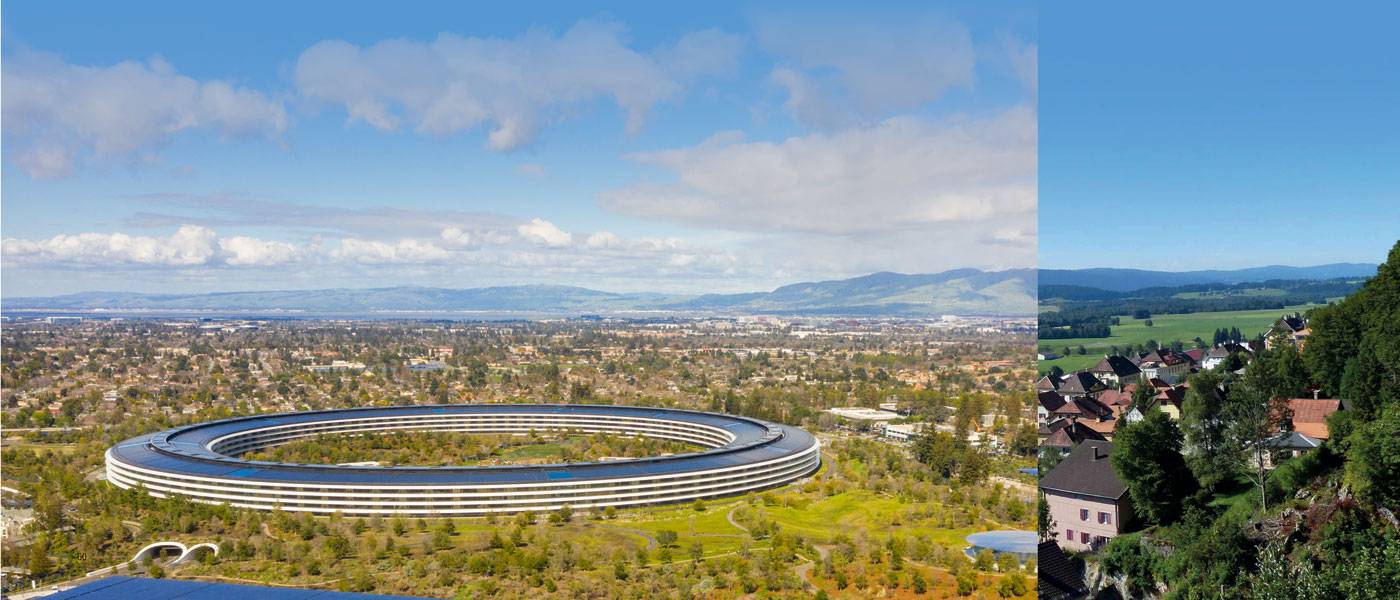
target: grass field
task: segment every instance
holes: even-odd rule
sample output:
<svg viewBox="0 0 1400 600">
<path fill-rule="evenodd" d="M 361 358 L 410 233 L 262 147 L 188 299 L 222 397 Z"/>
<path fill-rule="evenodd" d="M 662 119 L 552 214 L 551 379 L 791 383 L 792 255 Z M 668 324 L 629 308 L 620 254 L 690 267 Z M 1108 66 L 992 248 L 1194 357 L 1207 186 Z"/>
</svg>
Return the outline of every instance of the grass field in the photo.
<svg viewBox="0 0 1400 600">
<path fill-rule="evenodd" d="M 53 443 L 33 442 L 21 440 L 12 441 L 6 439 L 3 443 L 3 449 L 28 449 L 40 455 L 51 452 L 55 452 L 63 454 L 70 454 L 77 450 L 77 445 L 68 443 Z"/>
<path fill-rule="evenodd" d="M 1200 337 L 1209 343 L 1216 329 L 1236 327 L 1249 339 L 1265 331 L 1282 315 L 1309 310 L 1315 305 L 1297 305 L 1278 310 L 1273 309 L 1242 311 L 1207 312 L 1173 315 L 1157 315 L 1152 318 L 1153 326 L 1149 328 L 1144 321 L 1121 316 L 1121 325 L 1112 327 L 1111 336 L 1106 338 L 1077 338 L 1058 340 L 1038 340 L 1039 349 L 1060 353 L 1065 346 L 1073 350 L 1082 345 L 1086 350 L 1086 355 L 1072 355 L 1038 363 L 1042 373 L 1057 365 L 1067 372 L 1092 367 L 1114 345 L 1122 347 L 1154 340 L 1164 345 L 1178 339 L 1189 346 L 1193 338 Z"/>
</svg>

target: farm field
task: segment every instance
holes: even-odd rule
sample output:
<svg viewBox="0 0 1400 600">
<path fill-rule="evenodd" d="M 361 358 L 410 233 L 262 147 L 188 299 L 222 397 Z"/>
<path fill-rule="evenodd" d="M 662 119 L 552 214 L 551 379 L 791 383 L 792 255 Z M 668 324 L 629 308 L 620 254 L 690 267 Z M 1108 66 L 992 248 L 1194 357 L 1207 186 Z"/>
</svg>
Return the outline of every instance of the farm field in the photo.
<svg viewBox="0 0 1400 600">
<path fill-rule="evenodd" d="M 1216 329 L 1238 327 L 1245 336 L 1251 338 L 1265 331 L 1281 316 L 1295 312 L 1303 312 L 1317 305 L 1297 305 L 1278 309 L 1212 312 L 1152 316 L 1153 326 L 1149 328 L 1145 322 L 1125 315 L 1120 317 L 1122 324 L 1112 327 L 1112 336 L 1105 338 L 1076 338 L 1053 340 L 1038 340 L 1038 349 L 1060 353 L 1065 346 L 1073 350 L 1082 345 L 1086 350 L 1086 355 L 1071 355 L 1048 361 L 1040 361 L 1038 368 L 1043 374 L 1055 365 L 1068 372 L 1094 366 L 1112 346 L 1122 347 L 1154 340 L 1165 345 L 1176 339 L 1188 344 L 1195 336 L 1209 341 Z"/>
</svg>

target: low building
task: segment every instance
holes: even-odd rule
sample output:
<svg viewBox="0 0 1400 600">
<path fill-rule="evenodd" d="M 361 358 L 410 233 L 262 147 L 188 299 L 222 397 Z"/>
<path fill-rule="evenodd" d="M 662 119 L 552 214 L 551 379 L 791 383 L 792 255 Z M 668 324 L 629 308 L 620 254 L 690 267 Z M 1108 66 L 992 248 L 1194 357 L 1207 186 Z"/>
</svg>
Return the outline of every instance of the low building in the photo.
<svg viewBox="0 0 1400 600">
<path fill-rule="evenodd" d="M 1340 401 L 1332 399 L 1294 398 L 1287 401 L 1291 414 L 1292 430 L 1311 438 L 1323 440 L 1329 439 L 1330 435 L 1326 421 L 1329 416 L 1340 409 Z"/>
<path fill-rule="evenodd" d="M 863 407 L 838 407 L 827 409 L 827 412 L 842 418 L 858 421 L 872 421 L 877 422 L 894 420 L 902 417 L 898 413 L 882 410 L 874 409 Z"/>
<path fill-rule="evenodd" d="M 923 431 L 925 423 L 905 423 L 899 424 L 885 423 L 882 432 L 883 437 L 894 441 L 903 442 L 910 442 Z"/>
<path fill-rule="evenodd" d="M 1132 522 L 1133 514 L 1125 485 L 1117 476 L 1109 459 L 1113 446 L 1109 441 L 1086 441 L 1077 445 L 1063 461 L 1041 479 L 1040 485 L 1055 527 L 1051 535 L 1057 538 L 1061 547 L 1073 551 L 1092 551 L 1100 548 Z"/>
<path fill-rule="evenodd" d="M 1107 356 L 1095 366 L 1088 371 L 1107 386 L 1118 387 L 1135 381 L 1141 376 L 1142 372 L 1140 368 L 1125 357 L 1116 355 Z"/>
</svg>

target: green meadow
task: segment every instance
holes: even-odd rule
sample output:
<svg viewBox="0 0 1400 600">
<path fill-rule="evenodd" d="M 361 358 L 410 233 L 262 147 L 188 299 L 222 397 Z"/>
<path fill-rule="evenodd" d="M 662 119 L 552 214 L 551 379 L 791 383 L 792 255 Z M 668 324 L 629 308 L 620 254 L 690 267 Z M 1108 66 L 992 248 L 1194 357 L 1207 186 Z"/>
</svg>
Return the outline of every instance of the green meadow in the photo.
<svg viewBox="0 0 1400 600">
<path fill-rule="evenodd" d="M 1190 347 L 1193 339 L 1199 337 L 1209 343 L 1216 329 L 1236 327 L 1248 338 L 1264 332 L 1282 315 L 1309 310 L 1317 305 L 1298 305 L 1282 308 L 1244 311 L 1203 312 L 1187 314 L 1153 315 L 1151 327 L 1147 326 L 1146 321 L 1120 315 L 1121 325 L 1111 327 L 1111 336 L 1106 338 L 1077 338 L 1054 340 L 1038 340 L 1038 348 L 1042 351 L 1048 350 L 1059 354 L 1065 346 L 1075 351 L 1081 344 L 1086 350 L 1086 355 L 1073 354 L 1049 361 L 1040 361 L 1039 369 L 1042 373 L 1057 365 L 1067 372 L 1092 367 L 1114 346 L 1141 345 L 1152 339 L 1163 345 L 1179 340 Z"/>
</svg>

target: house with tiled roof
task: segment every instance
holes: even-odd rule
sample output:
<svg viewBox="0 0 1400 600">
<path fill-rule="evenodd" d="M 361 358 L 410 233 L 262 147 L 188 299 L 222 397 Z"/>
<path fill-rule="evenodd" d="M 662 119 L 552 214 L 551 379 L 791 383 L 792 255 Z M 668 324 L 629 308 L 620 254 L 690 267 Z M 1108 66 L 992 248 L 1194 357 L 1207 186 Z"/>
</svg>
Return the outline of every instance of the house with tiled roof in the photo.
<svg viewBox="0 0 1400 600">
<path fill-rule="evenodd" d="M 1116 387 L 1135 381 L 1141 374 L 1141 369 L 1131 361 L 1125 357 L 1117 355 L 1107 356 L 1088 371 L 1106 385 Z"/>
<path fill-rule="evenodd" d="M 1063 419 L 1047 425 L 1050 433 L 1041 444 L 1042 451 L 1070 452 L 1081 443 L 1087 441 L 1106 441 L 1105 437 L 1099 432 L 1076 420 L 1070 419 Z"/>
<path fill-rule="evenodd" d="M 1037 409 L 1037 419 L 1038 423 L 1043 425 L 1048 423 L 1052 420 L 1050 415 L 1062 407 L 1067 402 L 1064 398 L 1056 392 L 1052 390 L 1050 391 L 1040 391 L 1037 395 L 1038 400 Z"/>
<path fill-rule="evenodd" d="M 1103 390 L 1107 388 L 1098 378 L 1086 371 L 1078 371 L 1064 375 L 1057 391 L 1067 399 L 1077 396 L 1086 396 Z"/>
<path fill-rule="evenodd" d="M 1275 322 L 1265 340 L 1267 347 L 1271 344 L 1275 334 L 1281 334 L 1301 350 L 1310 332 L 1306 319 L 1296 313 L 1295 315 L 1285 315 Z"/>
<path fill-rule="evenodd" d="M 1036 383 L 1036 390 L 1039 392 L 1050 391 L 1054 391 L 1058 390 L 1060 383 L 1059 379 L 1047 375 L 1041 377 Z"/>
<path fill-rule="evenodd" d="M 1188 356 L 1169 351 L 1155 350 L 1141 356 L 1136 364 L 1142 370 L 1142 377 L 1146 379 L 1160 379 L 1168 384 L 1176 382 L 1185 377 L 1190 371 L 1192 362 Z"/>
<path fill-rule="evenodd" d="M 1113 447 L 1112 443 L 1104 441 L 1086 441 L 1076 446 L 1058 465 L 1041 479 L 1040 485 L 1055 528 L 1051 535 L 1056 538 L 1060 547 L 1072 551 L 1084 551 L 1097 550 L 1133 522 L 1133 514 L 1126 487 L 1116 474 L 1109 458 Z"/>
<path fill-rule="evenodd" d="M 1340 409 L 1340 401 L 1332 399 L 1294 398 L 1287 401 L 1291 416 L 1292 430 L 1312 438 L 1324 440 L 1329 439 L 1329 433 L 1326 421 L 1327 417 Z"/>
</svg>

